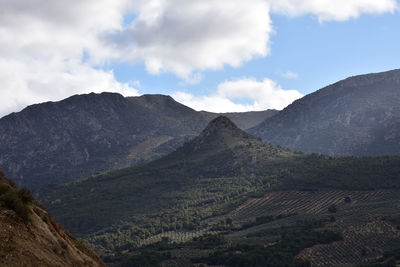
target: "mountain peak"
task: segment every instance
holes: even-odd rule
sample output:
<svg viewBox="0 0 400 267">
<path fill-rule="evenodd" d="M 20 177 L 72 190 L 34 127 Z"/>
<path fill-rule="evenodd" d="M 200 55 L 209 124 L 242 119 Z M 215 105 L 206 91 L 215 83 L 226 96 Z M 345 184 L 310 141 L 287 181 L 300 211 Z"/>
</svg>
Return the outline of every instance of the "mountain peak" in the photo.
<svg viewBox="0 0 400 267">
<path fill-rule="evenodd" d="M 216 131 L 221 129 L 225 129 L 240 130 L 230 119 L 225 116 L 221 115 L 223 116 L 218 116 L 218 117 L 209 122 L 208 126 L 203 130 L 205 131 Z"/>
<path fill-rule="evenodd" d="M 197 139 L 209 139 L 213 137 L 217 137 L 217 136 L 225 138 L 229 137 L 233 137 L 248 138 L 250 135 L 238 128 L 230 119 L 225 116 L 218 116 L 217 118 L 213 119 L 201 133 L 198 137 Z"/>
<path fill-rule="evenodd" d="M 238 144 L 246 140 L 250 141 L 252 139 L 256 140 L 257 139 L 238 128 L 230 119 L 224 116 L 219 116 L 211 121 L 203 131 L 195 138 L 191 141 L 186 144 L 182 149 L 186 151 L 187 154 L 190 154 L 194 152 L 202 152 L 212 153 L 234 147 Z"/>
</svg>

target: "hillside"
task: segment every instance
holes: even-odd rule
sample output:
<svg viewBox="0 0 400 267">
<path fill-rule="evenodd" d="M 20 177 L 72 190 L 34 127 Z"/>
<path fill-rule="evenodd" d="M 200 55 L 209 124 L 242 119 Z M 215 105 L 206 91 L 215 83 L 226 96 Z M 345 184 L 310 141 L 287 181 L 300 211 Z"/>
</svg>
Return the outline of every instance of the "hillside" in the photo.
<svg viewBox="0 0 400 267">
<path fill-rule="evenodd" d="M 174 231 L 207 233 L 213 223 L 207 220 L 228 213 L 245 201 L 250 197 L 261 196 L 270 191 L 277 190 L 302 190 L 313 191 L 325 189 L 360 190 L 391 189 L 400 188 L 400 157 L 336 158 L 298 153 L 266 144 L 237 128 L 228 118 L 222 116 L 215 119 L 195 138 L 172 153 L 159 159 L 137 167 L 124 169 L 94 176 L 67 184 L 43 188 L 40 193 L 41 199 L 54 215 L 61 222 L 71 231 L 89 241 L 96 250 L 102 253 L 112 253 L 119 248 L 136 246 L 145 240 L 163 232 Z"/>
<path fill-rule="evenodd" d="M 23 189 L 18 190 L 13 184 L 11 180 L 5 178 L 0 171 L 0 265 L 3 266 L 88 266 L 105 266 L 98 257 L 85 246 L 83 242 L 75 238 L 61 227 L 47 212 L 41 205 L 36 202 L 27 190 Z"/>
<path fill-rule="evenodd" d="M 235 202 L 225 201 L 222 206 L 213 198 L 226 198 L 229 194 L 233 197 L 248 191 L 255 191 L 262 180 L 258 177 L 253 180 L 254 184 L 250 184 L 247 178 L 239 179 L 234 178 L 245 172 L 257 172 L 258 166 L 270 158 L 269 164 L 279 164 L 294 153 L 288 151 L 271 147 L 265 144 L 237 128 L 227 117 L 217 117 L 203 130 L 201 134 L 172 153 L 159 159 L 137 167 L 129 168 L 98 175 L 64 185 L 52 186 L 47 187 L 40 191 L 41 200 L 50 208 L 52 212 L 67 228 L 76 233 L 82 234 L 99 230 L 117 223 L 122 219 L 137 220 L 143 216 L 148 217 L 142 222 L 146 224 L 151 223 L 157 224 L 168 217 L 168 221 L 175 220 L 169 216 L 176 217 L 175 221 L 187 216 L 190 222 L 199 220 L 191 212 L 204 212 L 204 216 L 209 216 L 225 205 L 231 205 Z M 182 210 L 181 207 L 187 205 L 192 201 L 191 208 Z M 214 190 L 207 190 L 214 186 Z"/>
<path fill-rule="evenodd" d="M 100 172 L 123 168 L 154 159 L 171 152 L 188 140 L 199 134 L 211 119 L 215 118 L 217 114 L 197 112 L 175 101 L 171 97 L 162 95 L 147 95 L 125 98 L 118 94 L 112 93 L 92 94 L 85 95 L 76 95 L 59 102 L 50 102 L 29 106 L 20 112 L 11 114 L 0 119 L 0 166 L 10 177 L 14 177 L 17 184 L 27 186 L 31 189 L 37 189 L 46 184 L 61 183 Z M 239 114 L 231 114 L 242 125 L 247 128 L 262 121 L 266 116 L 273 116 L 273 110 L 264 112 L 250 113 Z"/>
<path fill-rule="evenodd" d="M 354 155 L 358 156 L 369 155 L 400 155 L 400 69 L 387 72 L 355 76 L 336 83 L 319 90 L 296 101 L 275 116 L 268 118 L 259 125 L 251 129 L 250 133 L 261 138 L 265 141 L 273 144 L 308 153 L 319 153 L 329 155 Z"/>
</svg>

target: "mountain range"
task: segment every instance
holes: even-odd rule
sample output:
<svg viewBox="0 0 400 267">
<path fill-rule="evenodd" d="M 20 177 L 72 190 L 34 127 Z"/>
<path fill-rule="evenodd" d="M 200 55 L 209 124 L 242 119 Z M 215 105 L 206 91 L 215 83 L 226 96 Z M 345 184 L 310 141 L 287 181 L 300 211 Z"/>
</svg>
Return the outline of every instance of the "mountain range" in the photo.
<svg viewBox="0 0 400 267">
<path fill-rule="evenodd" d="M 118 94 L 109 93 L 77 95 L 58 102 L 50 102 L 29 106 L 20 112 L 11 114 L 0 119 L 0 167 L 20 185 L 25 185 L 34 191 L 47 184 L 58 184 L 97 173 L 132 166 L 158 158 L 171 152 L 200 133 L 207 123 L 221 114 L 206 112 L 198 112 L 175 101 L 171 97 L 162 95 L 145 95 L 138 97 L 124 97 Z M 242 129 L 261 139 L 265 142 L 303 152 L 339 156 L 398 155 L 400 150 L 400 70 L 352 77 L 321 89 L 294 102 L 282 111 L 270 110 L 258 112 L 232 113 L 224 114 Z"/>
<path fill-rule="evenodd" d="M 204 112 L 198 112 L 175 101 L 171 97 L 162 95 L 145 95 L 138 97 L 126 97 L 113 93 L 92 94 L 86 95 L 76 95 L 59 102 L 50 102 L 29 106 L 20 112 L 11 114 L 0 119 L 0 169 L 4 170 L 19 185 L 27 186 L 31 189 L 37 189 L 46 184 L 61 183 L 96 173 L 130 166 L 157 158 L 173 151 L 184 142 L 197 135 L 211 119 L 219 114 Z M 274 110 L 258 112 L 238 113 L 225 114 L 238 123 L 244 129 L 252 127 L 267 117 L 276 114 Z"/>
<path fill-rule="evenodd" d="M 210 120 L 220 115 L 216 113 L 198 112 L 175 101 L 171 97 L 162 95 L 145 95 L 138 97 L 124 97 L 118 94 L 109 93 L 77 95 L 58 102 L 49 102 L 30 106 L 19 112 L 8 115 L 0 119 L 0 167 L 20 185 L 25 185 L 34 191 L 47 184 L 58 184 L 97 173 L 132 166 L 153 160 L 169 153 L 200 133 Z M 241 128 L 268 143 L 307 153 L 315 153 L 336 156 L 398 155 L 400 150 L 400 70 L 352 77 L 321 89 L 296 101 L 282 111 L 270 110 L 258 112 L 232 113 L 224 114 Z"/>
</svg>

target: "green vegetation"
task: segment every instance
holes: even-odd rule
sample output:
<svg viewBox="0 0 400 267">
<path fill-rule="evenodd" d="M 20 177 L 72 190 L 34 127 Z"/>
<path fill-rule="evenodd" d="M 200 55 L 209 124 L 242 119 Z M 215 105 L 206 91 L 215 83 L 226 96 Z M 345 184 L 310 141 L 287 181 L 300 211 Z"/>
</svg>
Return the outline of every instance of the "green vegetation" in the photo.
<svg viewBox="0 0 400 267">
<path fill-rule="evenodd" d="M 168 255 L 164 255 L 159 253 L 153 252 L 143 252 L 141 254 L 129 257 L 130 258 L 126 259 L 121 263 L 121 267 L 152 267 L 157 266 L 164 260 L 169 259 Z"/>
<path fill-rule="evenodd" d="M 318 244 L 326 244 L 343 239 L 341 235 L 330 231 L 324 231 L 322 232 L 305 229 L 298 231 L 290 231 L 282 234 L 280 241 L 276 244 L 268 247 L 260 246 L 240 245 L 224 250 L 219 250 L 213 253 L 209 256 L 203 259 L 207 264 L 216 265 L 226 265 L 234 267 L 239 266 L 311 266 L 308 262 L 297 259 L 295 257 L 299 252 L 305 248 Z"/>
<path fill-rule="evenodd" d="M 361 265 L 358 267 L 394 267 L 398 266 L 396 262 L 400 261 L 400 247 L 398 247 L 398 248 L 387 251 L 384 252 L 383 257 L 380 258 L 380 259 L 373 263 L 365 265 Z"/>
<path fill-rule="evenodd" d="M 4 178 L 4 175 L 1 171 L 0 176 L 0 205 L 4 205 L 7 208 L 15 211 L 18 216 L 26 222 L 29 220 L 29 216 L 31 212 L 29 205 L 34 202 L 34 198 L 30 192 L 27 188 L 21 188 L 19 191 L 9 179 Z"/>
<path fill-rule="evenodd" d="M 329 206 L 328 208 L 328 212 L 332 213 L 336 213 L 337 212 L 337 208 L 336 205 L 332 204 L 334 205 Z"/>
<path fill-rule="evenodd" d="M 122 266 L 158 266 L 165 265 L 166 261 L 170 262 L 171 266 L 175 266 L 179 263 L 186 262 L 182 266 L 198 265 L 205 264 L 235 266 L 309 266 L 309 263 L 300 259 L 296 259 L 296 255 L 303 249 L 318 244 L 328 244 L 332 242 L 342 240 L 342 235 L 328 230 L 318 231 L 313 229 L 321 227 L 321 222 L 317 221 L 299 221 L 292 227 L 288 227 L 282 230 L 281 234 L 277 240 L 267 246 L 233 242 L 227 239 L 223 234 L 215 235 L 206 235 L 196 238 L 191 241 L 179 244 L 170 242 L 168 239 L 164 239 L 159 242 L 143 247 L 130 249 L 125 254 L 121 254 L 111 257 L 105 257 L 104 260 L 109 263 L 117 263 L 122 262 Z"/>
<path fill-rule="evenodd" d="M 208 219 L 228 213 L 251 197 L 262 197 L 265 193 L 275 190 L 299 189 L 311 192 L 331 188 L 361 190 L 385 188 L 400 188 L 400 157 L 334 158 L 325 156 L 294 153 L 288 150 L 266 144 L 240 130 L 224 117 L 212 122 L 199 136 L 174 152 L 158 160 L 133 168 L 128 168 L 91 177 L 64 185 L 49 187 L 41 191 L 42 202 L 46 204 L 53 215 L 71 232 L 84 238 L 99 252 L 106 253 L 125 246 L 132 247 L 139 246 L 143 240 L 164 232 L 172 231 L 183 232 L 210 229 L 221 231 L 228 230 L 233 227 L 224 219 L 224 225 L 210 224 Z"/>
<path fill-rule="evenodd" d="M 254 221 L 252 221 L 245 223 L 241 226 L 241 230 L 243 230 L 255 226 L 263 224 L 284 218 L 296 215 L 297 214 L 283 214 L 285 215 L 280 214 L 280 215 L 273 217 L 275 216 L 268 215 L 264 216 L 260 216 L 256 217 Z"/>
<path fill-rule="evenodd" d="M 295 188 L 315 189 L 324 188 L 331 188 L 349 190 L 362 190 L 391 189 L 400 188 L 400 156 L 366 157 L 339 157 L 337 158 L 312 154 L 304 158 L 301 165 L 296 165 L 288 164 L 286 175 L 285 184 L 281 187 L 286 188 L 290 187 Z"/>
</svg>

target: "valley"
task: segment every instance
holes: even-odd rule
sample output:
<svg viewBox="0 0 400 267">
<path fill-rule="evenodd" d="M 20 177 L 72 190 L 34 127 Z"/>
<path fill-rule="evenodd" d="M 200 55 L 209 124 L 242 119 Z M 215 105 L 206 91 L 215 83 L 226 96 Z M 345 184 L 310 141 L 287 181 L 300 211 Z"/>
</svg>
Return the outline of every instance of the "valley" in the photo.
<svg viewBox="0 0 400 267">
<path fill-rule="evenodd" d="M 121 258 L 115 258 L 115 251 L 125 252 L 126 256 L 146 246 L 169 240 L 168 246 L 184 246 L 194 238 L 200 238 L 205 234 L 222 235 L 224 240 L 232 246 L 248 245 L 247 240 L 257 250 L 259 246 L 279 241 L 285 233 L 305 231 L 305 239 L 323 231 L 343 237 L 344 246 L 350 246 L 361 251 L 368 249 L 360 246 L 366 242 L 376 242 L 377 246 L 369 248 L 371 253 L 361 259 L 367 263 L 400 241 L 398 228 L 387 218 L 399 215 L 400 185 L 398 181 L 400 157 L 339 158 L 304 154 L 266 144 L 239 129 L 227 118 L 222 116 L 215 119 L 194 139 L 172 153 L 155 161 L 136 167 L 93 176 L 64 185 L 46 187 L 40 193 L 42 201 L 61 222 L 75 234 L 87 240 L 93 249 L 111 261 L 121 262 Z M 323 262 L 328 266 L 341 256 L 328 254 L 334 259 L 319 258 L 311 251 L 302 251 L 310 244 L 305 241 L 304 246 L 297 248 L 285 256 L 288 260 L 295 260 L 295 256 L 305 260 Z M 365 239 L 354 245 L 355 228 L 365 233 Z M 343 264 L 353 264 L 362 258 L 348 259 Z M 181 261 L 193 261 L 201 258 L 183 257 Z M 329 248 L 327 243 L 322 248 Z M 212 247 L 211 252 L 219 247 Z"/>
</svg>

